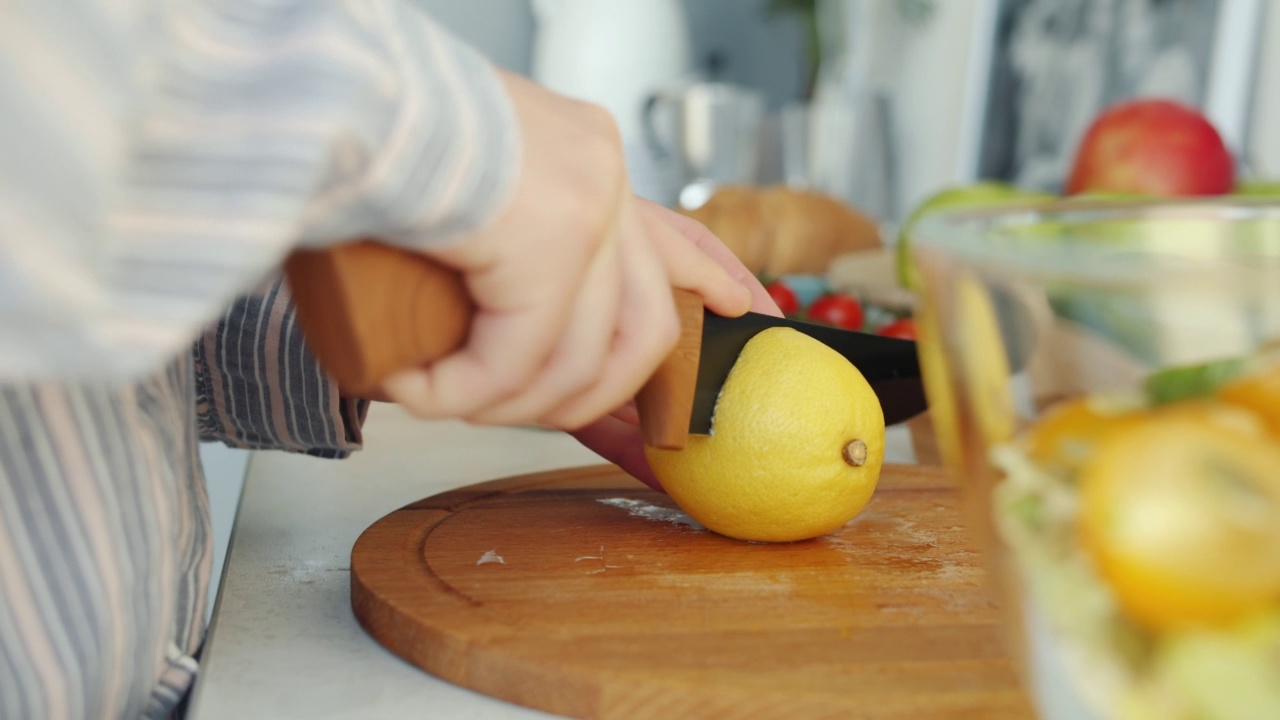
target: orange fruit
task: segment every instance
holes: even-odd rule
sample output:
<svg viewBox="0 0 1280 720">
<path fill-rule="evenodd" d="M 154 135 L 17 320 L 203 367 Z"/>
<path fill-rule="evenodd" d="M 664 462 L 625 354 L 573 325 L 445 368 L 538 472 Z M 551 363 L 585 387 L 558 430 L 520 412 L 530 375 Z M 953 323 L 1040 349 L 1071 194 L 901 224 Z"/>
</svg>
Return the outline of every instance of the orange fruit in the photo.
<svg viewBox="0 0 1280 720">
<path fill-rule="evenodd" d="M 1280 365 L 1275 365 L 1264 371 L 1250 373 L 1226 382 L 1218 391 L 1218 395 L 1223 401 L 1252 410 L 1262 418 L 1268 430 L 1274 436 L 1280 439 Z"/>
<path fill-rule="evenodd" d="M 1090 458 L 1097 444 L 1115 430 L 1134 422 L 1140 415 L 1132 409 L 1108 407 L 1094 398 L 1082 396 L 1059 402 L 1046 410 L 1024 436 L 1023 443 L 1030 458 L 1039 465 L 1056 467 L 1075 473 Z"/>
<path fill-rule="evenodd" d="M 1140 415 L 1140 421 L 1125 423 L 1098 440 L 1094 453 L 1081 464 L 1078 531 L 1083 545 L 1114 592 L 1126 615 L 1149 630 L 1162 631 L 1220 625 L 1266 608 L 1280 600 L 1280 443 L 1258 431 L 1247 412 L 1201 403 Z"/>
</svg>

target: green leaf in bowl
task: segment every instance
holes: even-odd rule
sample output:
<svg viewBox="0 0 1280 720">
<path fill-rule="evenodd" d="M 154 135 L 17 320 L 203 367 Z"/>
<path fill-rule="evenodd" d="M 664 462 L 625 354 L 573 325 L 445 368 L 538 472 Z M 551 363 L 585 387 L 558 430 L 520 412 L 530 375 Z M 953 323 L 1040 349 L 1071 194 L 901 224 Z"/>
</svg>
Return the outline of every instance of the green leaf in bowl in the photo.
<svg viewBox="0 0 1280 720">
<path fill-rule="evenodd" d="M 1167 368 L 1157 371 L 1148 377 L 1145 384 L 1145 390 L 1152 403 L 1157 405 L 1166 404 L 1208 396 L 1214 393 L 1223 383 L 1240 374 L 1246 368 L 1246 360 L 1241 357 L 1199 364 Z"/>
</svg>

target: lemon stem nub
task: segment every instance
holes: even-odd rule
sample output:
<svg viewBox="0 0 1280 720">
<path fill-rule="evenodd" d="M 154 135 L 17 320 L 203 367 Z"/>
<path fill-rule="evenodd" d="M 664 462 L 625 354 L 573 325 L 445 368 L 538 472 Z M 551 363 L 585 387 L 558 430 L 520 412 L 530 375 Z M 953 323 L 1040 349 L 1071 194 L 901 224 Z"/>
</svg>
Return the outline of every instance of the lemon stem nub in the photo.
<svg viewBox="0 0 1280 720">
<path fill-rule="evenodd" d="M 854 467 L 861 467 L 866 462 L 868 451 L 866 443 L 858 438 L 849 442 L 843 449 L 843 458 L 846 463 Z"/>
</svg>

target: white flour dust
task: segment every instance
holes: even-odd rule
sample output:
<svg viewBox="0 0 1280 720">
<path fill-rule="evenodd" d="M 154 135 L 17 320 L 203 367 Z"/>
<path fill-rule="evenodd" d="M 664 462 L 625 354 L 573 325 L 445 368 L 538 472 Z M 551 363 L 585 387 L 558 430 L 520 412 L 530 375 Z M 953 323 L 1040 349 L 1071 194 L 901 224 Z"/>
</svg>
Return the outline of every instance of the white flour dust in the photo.
<svg viewBox="0 0 1280 720">
<path fill-rule="evenodd" d="M 661 506 L 635 499 L 617 497 L 619 498 L 600 498 L 597 502 L 624 510 L 631 516 L 653 521 L 668 522 L 675 525 L 682 525 L 695 530 L 704 530 L 705 528 L 699 523 L 680 510 Z"/>
</svg>

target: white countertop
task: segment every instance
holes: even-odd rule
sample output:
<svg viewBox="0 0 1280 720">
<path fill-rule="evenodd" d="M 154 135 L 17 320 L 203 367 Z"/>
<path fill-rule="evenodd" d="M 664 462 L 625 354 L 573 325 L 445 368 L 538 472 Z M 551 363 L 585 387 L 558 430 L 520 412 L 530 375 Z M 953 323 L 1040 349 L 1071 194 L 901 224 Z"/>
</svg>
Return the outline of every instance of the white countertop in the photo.
<svg viewBox="0 0 1280 720">
<path fill-rule="evenodd" d="M 462 720 L 521 720 L 554 716 L 499 701 L 441 681 L 390 654 L 363 632 L 354 619 L 349 598 L 349 555 L 356 538 L 373 522 L 403 505 L 459 486 L 543 470 L 600 463 L 601 459 L 564 434 L 527 429 L 476 428 L 459 422 L 417 422 L 392 405 L 375 404 L 365 428 L 366 449 L 343 462 L 261 451 L 250 462 L 213 619 L 188 717 L 192 720 L 322 718 L 446 718 Z M 890 428 L 885 459 L 900 462 L 913 460 L 905 427 Z"/>
</svg>

